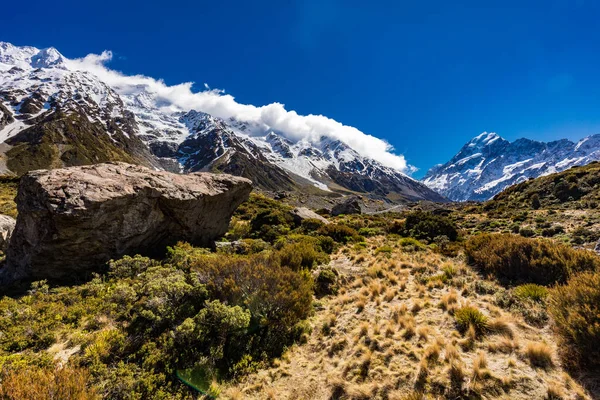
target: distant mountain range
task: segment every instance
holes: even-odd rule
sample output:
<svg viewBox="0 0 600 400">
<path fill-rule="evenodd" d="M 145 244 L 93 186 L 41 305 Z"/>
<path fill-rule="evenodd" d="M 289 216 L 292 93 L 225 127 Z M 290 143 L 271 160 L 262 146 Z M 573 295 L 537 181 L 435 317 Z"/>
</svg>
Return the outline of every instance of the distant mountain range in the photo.
<svg viewBox="0 0 600 400">
<path fill-rule="evenodd" d="M 201 171 L 225 172 L 250 178 L 259 187 L 270 191 L 291 190 L 331 191 L 365 193 L 372 197 L 396 202 L 422 200 L 445 201 L 445 198 L 423 184 L 394 169 L 359 154 L 344 142 L 324 135 L 317 141 L 291 140 L 267 126 L 250 123 L 234 118 L 223 120 L 192 108 L 183 111 L 161 106 L 161 97 L 145 84 L 133 90 L 112 87 L 90 72 L 78 70 L 54 48 L 40 49 L 0 42 L 0 172 L 22 174 L 30 170 L 111 161 L 124 161 L 182 173 Z"/>
<path fill-rule="evenodd" d="M 574 166 L 584 165 L 600 159 L 600 135 L 593 135 L 582 139 L 576 143 L 565 139 L 546 143 L 527 139 L 519 139 L 511 143 L 494 133 L 482 133 L 466 143 L 456 155 L 447 163 L 435 166 L 428 171 L 422 182 L 435 191 L 454 201 L 479 200 L 488 200 L 509 186 L 540 176 L 562 171 Z"/>
</svg>

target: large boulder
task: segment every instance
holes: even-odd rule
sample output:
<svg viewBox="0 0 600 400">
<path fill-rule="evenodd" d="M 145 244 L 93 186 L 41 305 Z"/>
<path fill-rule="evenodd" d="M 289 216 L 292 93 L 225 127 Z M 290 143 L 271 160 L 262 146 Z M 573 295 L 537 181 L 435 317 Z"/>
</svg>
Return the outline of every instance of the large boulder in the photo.
<svg viewBox="0 0 600 400">
<path fill-rule="evenodd" d="M 7 283 L 25 277 L 33 279 L 57 279 L 86 274 L 103 266 L 109 260 L 127 254 L 158 254 L 165 251 L 165 247 L 181 240 L 200 246 L 207 246 L 227 231 L 231 215 L 238 206 L 247 199 L 252 188 L 248 179 L 221 174 L 197 173 L 181 175 L 123 163 L 107 163 L 88 166 L 32 171 L 22 177 L 17 196 L 18 218 L 7 254 L 6 266 L 0 272 L 0 282 Z"/>
<path fill-rule="evenodd" d="M 14 230 L 16 222 L 15 219 L 9 216 L 0 214 L 0 251 L 5 253 L 7 250 L 9 241 L 12 234 Z"/>
<path fill-rule="evenodd" d="M 334 206 L 331 211 L 331 215 L 335 216 L 343 214 L 347 215 L 352 214 L 362 214 L 361 202 L 360 198 L 356 196 L 351 196 L 346 198 L 342 201 Z"/>
<path fill-rule="evenodd" d="M 329 221 L 327 219 L 313 211 L 305 207 L 299 207 L 294 209 L 291 213 L 294 219 L 295 223 L 300 224 L 307 219 L 315 219 L 320 221 L 325 224 L 329 224 Z"/>
</svg>

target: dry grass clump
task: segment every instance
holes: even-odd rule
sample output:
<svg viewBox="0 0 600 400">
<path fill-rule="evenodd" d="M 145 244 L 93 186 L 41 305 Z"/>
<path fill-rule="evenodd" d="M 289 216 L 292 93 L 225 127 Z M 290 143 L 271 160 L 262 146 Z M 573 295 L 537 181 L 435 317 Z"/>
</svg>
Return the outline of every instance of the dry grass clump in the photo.
<svg viewBox="0 0 600 400">
<path fill-rule="evenodd" d="M 375 264 L 367 268 L 366 274 L 370 277 L 373 278 L 381 278 L 384 276 L 384 272 L 382 266 L 379 264 Z"/>
<path fill-rule="evenodd" d="M 488 330 L 492 333 L 499 334 L 507 337 L 513 339 L 515 335 L 514 331 L 511 325 L 512 319 L 505 316 L 503 317 L 496 318 L 488 322 L 486 326 Z"/>
<path fill-rule="evenodd" d="M 396 331 L 396 327 L 391 321 L 387 323 L 384 333 L 385 338 L 389 338 L 393 337 Z"/>
<path fill-rule="evenodd" d="M 383 287 L 379 280 L 373 280 L 369 285 L 369 290 L 371 294 L 372 297 L 374 298 L 378 296 L 383 292 Z"/>
<path fill-rule="evenodd" d="M 564 361 L 575 366 L 587 365 L 593 368 L 600 368 L 600 309 L 600 271 L 593 273 L 583 273 L 574 277 L 565 285 L 551 290 L 549 311 L 553 318 L 558 331 L 561 336 L 563 347 L 561 351 Z"/>
<path fill-rule="evenodd" d="M 551 348 L 545 343 L 541 342 L 530 342 L 525 346 L 524 354 L 527 358 L 530 364 L 534 367 L 544 368 L 545 369 L 553 367 L 552 352 Z"/>
<path fill-rule="evenodd" d="M 101 398 L 89 384 L 90 375 L 87 369 L 67 367 L 54 369 L 30 366 L 26 369 L 20 368 L 14 368 L 4 373 L 1 378 L 2 385 L 0 385 L 0 398 L 5 399 L 20 399 L 51 400 L 55 399 L 84 400 L 95 400 Z"/>
<path fill-rule="evenodd" d="M 361 294 L 358 298 L 358 299 L 356 302 L 357 313 L 359 313 L 363 311 L 368 301 L 366 297 L 362 295 Z"/>
<path fill-rule="evenodd" d="M 423 307 L 423 304 L 419 301 L 415 301 L 411 307 L 411 311 L 413 314 L 417 314 Z"/>
<path fill-rule="evenodd" d="M 519 347 L 518 341 L 509 338 L 504 336 L 502 336 L 495 341 L 488 344 L 488 350 L 492 353 L 496 353 L 501 352 L 499 353 L 509 354 L 515 352 Z"/>
<path fill-rule="evenodd" d="M 366 322 L 362 322 L 359 329 L 358 336 L 359 338 L 367 336 L 369 331 L 370 325 L 369 323 L 365 321 Z"/>
<path fill-rule="evenodd" d="M 406 314 L 408 310 L 407 306 L 404 302 L 398 306 L 394 306 L 391 311 L 391 317 L 394 322 L 399 323 L 400 318 L 406 315 Z"/>
<path fill-rule="evenodd" d="M 487 368 L 488 365 L 486 356 L 484 352 L 480 351 L 477 355 L 473 361 L 473 369 L 472 374 L 473 380 L 481 380 L 486 379 L 491 377 L 491 372 Z"/>
<path fill-rule="evenodd" d="M 387 302 L 391 302 L 394 298 L 396 294 L 394 290 L 390 288 L 388 288 L 385 293 L 384 298 L 385 301 Z"/>
<path fill-rule="evenodd" d="M 416 325 L 413 317 L 409 316 L 407 316 L 399 320 L 399 324 L 403 330 L 402 333 L 402 337 L 406 339 L 409 339 L 415 336 L 416 332 Z"/>
<path fill-rule="evenodd" d="M 418 336 L 419 340 L 421 340 L 427 342 L 429 337 L 431 334 L 431 328 L 427 326 L 421 326 L 417 328 L 416 332 Z"/>
<path fill-rule="evenodd" d="M 451 361 L 459 359 L 459 355 L 458 348 L 451 343 L 448 343 L 445 348 L 444 360 L 450 363 Z"/>
<path fill-rule="evenodd" d="M 424 357 L 419 364 L 419 367 L 416 374 L 415 379 L 414 388 L 419 391 L 423 389 L 427 383 L 427 379 L 429 375 L 429 365 L 428 361 Z"/>
<path fill-rule="evenodd" d="M 550 400 L 561 400 L 565 398 L 565 395 L 563 390 L 559 382 L 554 381 L 550 381 L 546 383 L 548 383 L 547 394 L 547 399 Z"/>
<path fill-rule="evenodd" d="M 407 284 L 407 279 L 405 278 L 403 279 L 401 279 L 398 284 L 398 290 L 402 292 L 406 290 Z"/>
<path fill-rule="evenodd" d="M 439 359 L 440 354 L 441 350 L 439 344 L 435 343 L 433 344 L 428 346 L 424 351 L 423 358 L 426 359 L 429 363 L 433 362 L 437 362 Z"/>
<path fill-rule="evenodd" d="M 456 291 L 457 290 L 452 289 L 446 294 L 441 297 L 440 306 L 443 310 L 449 311 L 456 307 L 455 306 L 458 302 L 458 295 Z"/>
<path fill-rule="evenodd" d="M 234 400 L 241 400 L 245 397 L 243 392 L 238 388 L 232 387 L 234 388 L 230 388 L 224 393 L 227 399 Z"/>
</svg>

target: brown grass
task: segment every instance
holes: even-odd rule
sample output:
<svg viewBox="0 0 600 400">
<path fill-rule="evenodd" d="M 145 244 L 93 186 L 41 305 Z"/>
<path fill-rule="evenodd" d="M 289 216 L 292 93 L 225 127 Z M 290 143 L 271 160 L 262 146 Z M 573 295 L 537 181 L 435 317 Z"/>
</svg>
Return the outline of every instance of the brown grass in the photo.
<svg viewBox="0 0 600 400">
<path fill-rule="evenodd" d="M 0 385 L 0 398 L 7 399 L 32 400 L 93 400 L 101 398 L 94 389 L 89 386 L 89 371 L 79 368 L 65 367 L 58 369 L 46 369 L 38 367 L 30 366 L 26 369 L 14 369 L 6 372 L 2 377 L 2 385 Z"/>
<path fill-rule="evenodd" d="M 526 346 L 524 352 L 525 355 L 532 366 L 542 368 L 551 368 L 554 364 L 552 358 L 552 351 L 550 347 L 545 343 L 541 342 L 529 342 Z"/>
</svg>

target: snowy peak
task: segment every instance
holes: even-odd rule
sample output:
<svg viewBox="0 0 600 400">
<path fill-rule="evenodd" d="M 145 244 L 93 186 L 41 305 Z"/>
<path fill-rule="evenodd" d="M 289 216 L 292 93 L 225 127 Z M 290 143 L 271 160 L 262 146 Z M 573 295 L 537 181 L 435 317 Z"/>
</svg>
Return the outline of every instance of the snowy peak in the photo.
<svg viewBox="0 0 600 400">
<path fill-rule="evenodd" d="M 34 68 L 39 68 L 64 67 L 65 63 L 65 59 L 55 48 L 51 47 L 40 51 L 31 58 L 31 66 Z"/>
<path fill-rule="evenodd" d="M 90 71 L 82 71 L 76 62 L 67 59 L 54 47 L 43 49 L 0 42 L 0 143 L 33 146 L 28 140 L 33 132 L 50 135 L 56 124 L 68 126 L 65 121 L 77 121 L 77 141 L 90 140 L 90 146 L 78 144 L 74 147 L 87 150 L 85 154 L 61 156 L 61 161 L 48 161 L 40 166 L 68 163 L 91 162 L 98 159 L 94 153 L 100 145 L 92 142 L 101 142 L 105 156 L 119 154 L 119 160 L 126 160 L 128 152 L 136 152 L 131 158 L 153 166 L 184 173 L 199 171 L 220 171 L 248 177 L 258 186 L 270 190 L 291 190 L 311 184 L 325 191 L 335 190 L 364 192 L 380 198 L 415 200 L 425 199 L 442 201 L 446 200 L 422 184 L 396 170 L 362 155 L 342 141 L 317 132 L 309 137 L 299 138 L 273 129 L 260 119 L 249 119 L 248 115 L 235 115 L 222 119 L 184 103 L 165 102 L 160 90 L 147 79 L 128 84 L 120 80 L 105 82 Z M 68 146 L 57 143 L 58 153 L 70 151 Z"/>
<path fill-rule="evenodd" d="M 448 163 L 432 167 L 423 179 L 423 183 L 454 201 L 479 200 L 487 200 L 507 187 L 535 177 L 561 171 L 576 165 L 582 165 L 600 159 L 600 135 L 592 135 L 581 140 L 576 144 L 566 139 L 546 143 L 524 138 L 510 142 L 497 135 L 484 132 L 469 141 Z"/>
<path fill-rule="evenodd" d="M 469 147 L 481 147 L 486 146 L 498 140 L 505 140 L 495 133 L 492 133 L 484 132 L 470 140 L 467 145 Z"/>
<path fill-rule="evenodd" d="M 26 46 L 19 47 L 6 42 L 0 42 L 0 64 L 5 64 L 6 66 L 17 67 L 22 69 L 37 68 L 66 68 L 66 58 L 53 47 L 40 50 L 34 47 Z"/>
</svg>

